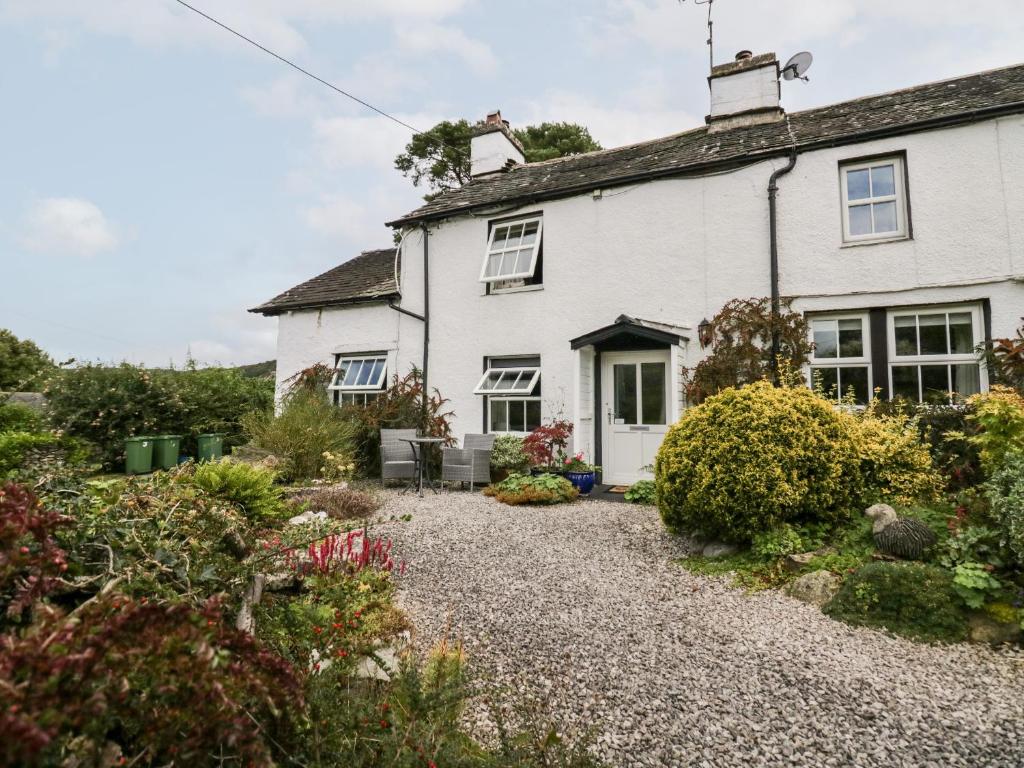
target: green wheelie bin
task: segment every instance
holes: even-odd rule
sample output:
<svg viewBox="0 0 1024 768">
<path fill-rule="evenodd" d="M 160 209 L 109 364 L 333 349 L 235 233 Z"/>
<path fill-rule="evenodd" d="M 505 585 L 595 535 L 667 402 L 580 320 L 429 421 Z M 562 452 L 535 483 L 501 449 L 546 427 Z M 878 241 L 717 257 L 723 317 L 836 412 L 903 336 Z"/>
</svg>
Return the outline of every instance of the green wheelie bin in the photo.
<svg viewBox="0 0 1024 768">
<path fill-rule="evenodd" d="M 153 467 L 156 469 L 168 470 L 177 465 L 178 461 L 181 437 L 180 435 L 157 435 L 152 438 L 153 442 Z"/>
<path fill-rule="evenodd" d="M 125 467 L 126 474 L 144 474 L 152 471 L 153 451 L 153 438 L 149 436 L 139 436 L 125 439 L 126 456 Z"/>
<path fill-rule="evenodd" d="M 223 434 L 219 433 L 209 433 L 197 435 L 197 461 L 201 462 L 220 459 L 223 454 Z"/>
</svg>

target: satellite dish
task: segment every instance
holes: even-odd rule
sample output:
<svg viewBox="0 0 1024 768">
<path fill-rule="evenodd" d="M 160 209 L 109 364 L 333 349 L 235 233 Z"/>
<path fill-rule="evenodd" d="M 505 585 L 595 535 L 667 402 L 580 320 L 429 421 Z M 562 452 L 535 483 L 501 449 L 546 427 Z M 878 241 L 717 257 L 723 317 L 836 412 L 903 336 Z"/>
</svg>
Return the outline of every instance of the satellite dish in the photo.
<svg viewBox="0 0 1024 768">
<path fill-rule="evenodd" d="M 785 80 L 801 79 L 808 82 L 808 79 L 804 74 L 810 67 L 813 61 L 812 53 L 805 51 L 793 55 L 786 63 L 782 70 L 782 75 Z"/>
</svg>

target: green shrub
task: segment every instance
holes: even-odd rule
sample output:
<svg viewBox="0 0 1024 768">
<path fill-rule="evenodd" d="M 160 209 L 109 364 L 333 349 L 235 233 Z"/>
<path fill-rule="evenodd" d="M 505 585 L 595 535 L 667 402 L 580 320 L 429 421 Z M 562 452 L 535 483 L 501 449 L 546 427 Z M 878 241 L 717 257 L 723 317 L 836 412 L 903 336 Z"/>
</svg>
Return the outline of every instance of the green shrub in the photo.
<svg viewBox="0 0 1024 768">
<path fill-rule="evenodd" d="M 260 448 L 270 451 L 285 463 L 280 473 L 283 479 L 294 482 L 322 477 L 325 473 L 332 474 L 339 463 L 332 459 L 353 455 L 356 426 L 343 409 L 334 406 L 321 391 L 299 390 L 286 397 L 279 416 L 267 411 L 254 412 L 242 417 L 242 424 L 251 441 Z M 331 454 L 329 465 L 324 454 Z"/>
<path fill-rule="evenodd" d="M 624 494 L 624 500 L 630 503 L 650 505 L 655 505 L 657 501 L 655 481 L 649 480 L 640 480 L 630 486 Z"/>
<path fill-rule="evenodd" d="M 27 453 L 33 449 L 54 447 L 58 444 L 59 439 L 56 435 L 49 433 L 8 432 L 0 434 L 0 477 L 20 468 Z"/>
<path fill-rule="evenodd" d="M 513 472 L 525 470 L 530 465 L 530 459 L 523 447 L 523 438 L 513 435 L 506 434 L 496 436 L 491 453 L 491 468 L 496 469 L 503 469 Z"/>
<path fill-rule="evenodd" d="M 0 432 L 0 478 L 17 474 L 31 476 L 44 473 L 59 466 L 80 465 L 89 458 L 89 450 L 78 440 L 48 432 Z"/>
<path fill-rule="evenodd" d="M 953 578 L 953 589 L 970 609 L 980 609 L 985 603 L 987 598 L 998 594 L 1002 588 L 1000 581 L 991 574 L 992 566 L 974 562 L 966 562 L 955 566 Z"/>
<path fill-rule="evenodd" d="M 998 521 L 1002 539 L 1015 557 L 1018 564 L 1024 565 L 1024 452 L 1017 452 L 1009 455 L 985 487 L 994 518 Z"/>
<path fill-rule="evenodd" d="M 968 437 L 969 442 L 978 447 L 982 466 L 988 474 L 997 471 L 1008 453 L 1024 451 L 1024 396 L 1012 389 L 1001 386 L 995 386 L 988 392 L 979 394 L 971 397 L 969 402 L 974 409 L 970 419 L 980 427 L 980 432 Z"/>
<path fill-rule="evenodd" d="M 271 520 L 281 516 L 284 511 L 281 489 L 275 484 L 275 475 L 268 470 L 225 458 L 215 462 L 208 462 L 197 465 L 188 481 L 215 497 L 237 505 L 250 521 Z"/>
<path fill-rule="evenodd" d="M 791 525 L 784 523 L 767 531 L 755 534 L 752 540 L 751 551 L 756 556 L 766 560 L 773 559 L 805 551 L 806 547 L 804 542 L 799 533 Z"/>
<path fill-rule="evenodd" d="M 546 473 L 537 476 L 525 475 L 512 475 L 498 484 L 489 486 L 484 489 L 484 494 L 495 498 L 500 502 L 511 505 L 550 505 L 574 501 L 579 495 L 578 490 L 564 477 Z"/>
<path fill-rule="evenodd" d="M 659 510 L 668 528 L 684 531 L 701 531 L 704 535 L 730 541 L 747 542 L 758 533 L 785 522 L 838 522 L 859 505 L 863 486 L 860 474 L 860 454 L 846 417 L 829 402 L 805 388 L 775 388 L 763 381 L 738 389 L 727 390 L 688 410 L 680 421 L 669 430 L 658 453 L 655 468 Z"/>
<path fill-rule="evenodd" d="M 928 447 L 922 443 L 919 432 L 911 419 L 900 414 L 883 415 L 870 407 L 861 415 L 845 414 L 857 444 L 861 459 L 861 471 L 865 487 L 861 503 L 865 506 L 881 502 L 897 506 L 906 506 L 922 501 L 926 502 L 935 500 L 944 484 L 940 475 L 934 468 Z"/>
<path fill-rule="evenodd" d="M 41 415 L 34 410 L 18 403 L 0 403 L 0 432 L 38 432 L 42 430 L 44 425 L 44 420 Z"/>
<path fill-rule="evenodd" d="M 900 635 L 931 642 L 949 642 L 964 639 L 966 632 L 966 614 L 954 590 L 952 573 L 941 568 L 919 564 L 900 564 L 880 561 L 870 563 L 844 579 L 839 591 L 824 609 L 827 614 L 850 624 L 884 628 Z"/>
<path fill-rule="evenodd" d="M 270 409 L 273 398 L 273 384 L 267 380 L 247 378 L 236 370 L 215 368 L 178 370 L 148 369 L 123 363 L 112 367 L 91 364 L 60 371 L 48 382 L 46 390 L 51 420 L 54 426 L 70 435 L 83 438 L 99 448 L 104 465 L 109 468 L 117 467 L 123 459 L 125 437 L 152 434 L 180 434 L 186 437 L 185 450 L 194 450 L 194 435 L 214 431 L 225 433 L 224 445 L 228 447 L 242 443 L 241 416 L 252 411 Z"/>
</svg>

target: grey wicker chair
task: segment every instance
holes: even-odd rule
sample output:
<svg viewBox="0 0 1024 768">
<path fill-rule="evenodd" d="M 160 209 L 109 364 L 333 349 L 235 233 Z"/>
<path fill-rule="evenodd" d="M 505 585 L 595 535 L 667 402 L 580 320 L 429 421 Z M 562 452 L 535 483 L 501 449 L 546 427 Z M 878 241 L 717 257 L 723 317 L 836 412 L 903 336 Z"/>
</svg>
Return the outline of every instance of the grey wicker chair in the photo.
<svg viewBox="0 0 1024 768">
<path fill-rule="evenodd" d="M 442 452 L 442 489 L 445 482 L 468 482 L 471 492 L 476 484 L 488 485 L 490 481 L 490 470 L 491 452 L 495 438 L 495 434 L 467 434 L 464 439 L 462 448 L 445 448 Z"/>
<path fill-rule="evenodd" d="M 388 479 L 403 479 L 410 480 L 416 478 L 418 469 L 416 455 L 413 448 L 406 440 L 416 437 L 416 429 L 382 429 L 380 454 L 381 462 L 381 480 L 383 487 Z"/>
</svg>

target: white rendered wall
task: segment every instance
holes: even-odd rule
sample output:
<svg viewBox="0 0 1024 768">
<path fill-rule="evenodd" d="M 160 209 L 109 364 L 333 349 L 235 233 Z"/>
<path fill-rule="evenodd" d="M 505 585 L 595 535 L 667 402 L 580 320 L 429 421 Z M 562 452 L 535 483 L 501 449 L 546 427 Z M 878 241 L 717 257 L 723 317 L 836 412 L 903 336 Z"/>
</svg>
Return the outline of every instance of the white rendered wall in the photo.
<svg viewBox="0 0 1024 768">
<path fill-rule="evenodd" d="M 777 64 L 773 63 L 769 66 L 763 66 L 720 77 L 714 77 L 710 79 L 711 101 L 710 117 L 717 117 L 761 109 L 778 107 L 780 98 Z"/>
<path fill-rule="evenodd" d="M 525 163 L 525 158 L 516 146 L 499 129 L 471 137 L 471 175 L 478 175 L 498 171 L 504 168 L 509 160 L 513 160 L 517 163 Z"/>
<path fill-rule="evenodd" d="M 478 278 L 487 241 L 488 218 L 463 216 L 430 226 L 430 298 L 431 308 L 430 383 L 451 401 L 457 436 L 483 429 L 483 401 L 471 392 L 481 374 L 484 356 L 540 354 L 542 368 L 543 416 L 574 418 L 585 431 L 593 429 L 577 394 L 591 386 L 579 375 L 580 356 L 570 349 L 569 340 L 612 323 L 621 313 L 693 328 L 691 343 L 673 352 L 673 387 L 678 387 L 678 366 L 692 366 L 705 354 L 696 342 L 696 326 L 731 298 L 765 296 L 770 292 L 766 186 L 771 170 L 786 163 L 781 159 L 715 177 L 655 181 L 521 208 L 521 213 L 543 212 L 543 289 L 487 296 Z M 1024 271 L 1024 116 L 799 155 L 795 171 L 779 180 L 779 245 L 782 295 L 797 297 L 794 306 L 803 311 L 991 299 L 993 336 L 1012 335 L 1024 310 L 1024 283 L 1011 279 Z M 341 344 L 357 351 L 395 344 L 400 367 L 421 363 L 420 323 L 379 306 L 325 311 L 317 325 L 315 312 L 282 316 L 279 334 L 279 379 L 314 361 L 329 362 Z M 914 239 L 873 245 L 843 246 L 838 163 L 842 160 L 898 150 L 906 151 Z M 412 311 L 422 311 L 422 241 L 417 231 L 405 240 L 403 301 Z M 592 435 L 580 434 L 578 445 L 592 445 Z"/>
</svg>

